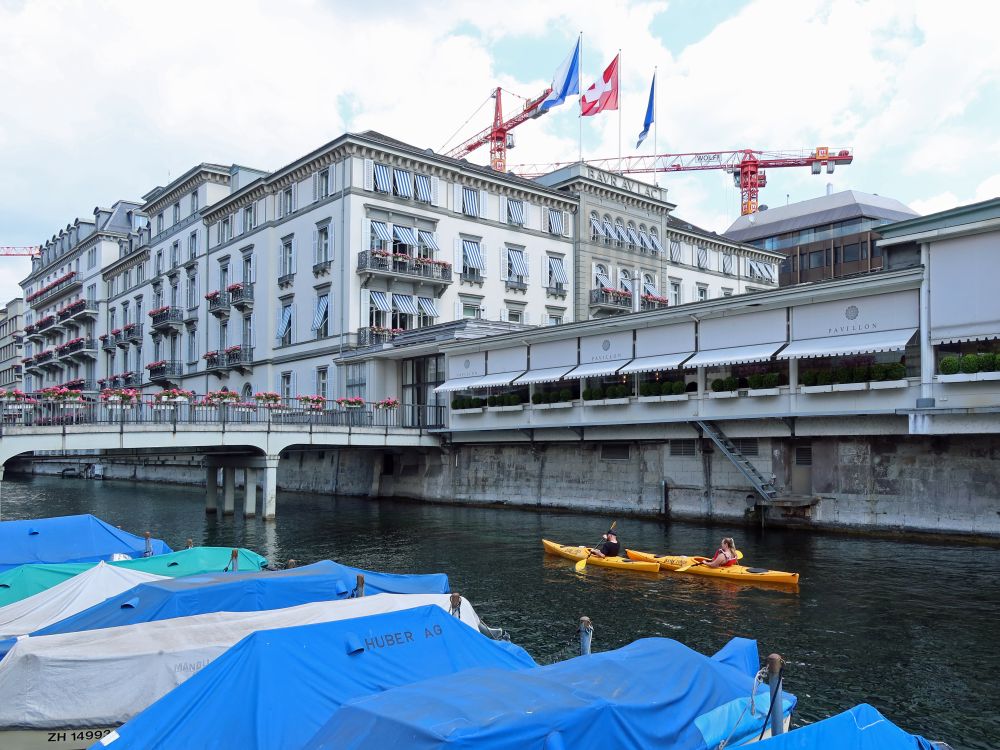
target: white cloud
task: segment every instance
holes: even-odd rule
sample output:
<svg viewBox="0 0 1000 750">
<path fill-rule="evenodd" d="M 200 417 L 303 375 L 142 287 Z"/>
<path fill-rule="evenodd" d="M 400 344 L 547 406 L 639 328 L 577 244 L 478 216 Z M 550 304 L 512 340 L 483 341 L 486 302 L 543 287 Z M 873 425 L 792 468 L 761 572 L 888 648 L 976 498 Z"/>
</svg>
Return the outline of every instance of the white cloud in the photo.
<svg viewBox="0 0 1000 750">
<path fill-rule="evenodd" d="M 1000 197 L 1000 174 L 996 174 L 984 180 L 976 187 L 974 200 L 978 202 Z"/>
</svg>

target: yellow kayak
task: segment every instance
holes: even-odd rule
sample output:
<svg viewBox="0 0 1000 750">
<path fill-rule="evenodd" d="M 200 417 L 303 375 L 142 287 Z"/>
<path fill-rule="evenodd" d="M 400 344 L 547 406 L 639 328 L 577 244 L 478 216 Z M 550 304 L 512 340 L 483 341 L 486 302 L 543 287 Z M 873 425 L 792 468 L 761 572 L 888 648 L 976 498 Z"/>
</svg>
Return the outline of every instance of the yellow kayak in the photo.
<svg viewBox="0 0 1000 750">
<path fill-rule="evenodd" d="M 655 573 L 659 571 L 660 567 L 659 563 L 654 560 L 638 561 L 621 557 L 609 557 L 601 558 L 591 555 L 587 560 L 587 565 L 617 569 L 650 573 Z M 542 542 L 546 553 L 551 554 L 578 561 L 587 557 L 589 551 L 588 547 L 561 545 L 543 538 Z"/>
<path fill-rule="evenodd" d="M 719 578 L 741 582 L 757 582 L 790 585 L 798 585 L 799 574 L 781 571 L 735 565 L 723 568 L 712 568 L 702 565 L 696 565 L 687 569 L 684 573 Z M 690 562 L 704 562 L 710 559 L 705 557 L 675 556 L 657 556 L 647 553 L 626 549 L 627 556 L 634 561 L 658 563 L 663 570 L 672 571 Z"/>
</svg>

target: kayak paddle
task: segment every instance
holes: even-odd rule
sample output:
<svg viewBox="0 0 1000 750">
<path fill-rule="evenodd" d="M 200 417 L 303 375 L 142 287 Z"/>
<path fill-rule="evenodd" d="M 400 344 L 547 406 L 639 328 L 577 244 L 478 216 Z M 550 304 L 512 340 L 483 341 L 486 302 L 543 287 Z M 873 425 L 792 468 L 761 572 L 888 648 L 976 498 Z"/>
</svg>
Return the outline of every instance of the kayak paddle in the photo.
<svg viewBox="0 0 1000 750">
<path fill-rule="evenodd" d="M 585 571 L 587 561 L 593 553 L 592 547 L 588 552 L 587 556 L 575 564 L 575 570 L 577 573 L 581 573 Z M 617 521 L 615 521 L 610 525 L 609 531 L 613 531 L 616 525 Z"/>
<path fill-rule="evenodd" d="M 710 560 L 703 560 L 699 562 L 689 562 L 675 569 L 674 572 L 684 572 L 693 567 L 706 564 Z M 736 559 L 739 560 L 743 558 L 743 553 L 737 549 L 736 554 Z"/>
</svg>

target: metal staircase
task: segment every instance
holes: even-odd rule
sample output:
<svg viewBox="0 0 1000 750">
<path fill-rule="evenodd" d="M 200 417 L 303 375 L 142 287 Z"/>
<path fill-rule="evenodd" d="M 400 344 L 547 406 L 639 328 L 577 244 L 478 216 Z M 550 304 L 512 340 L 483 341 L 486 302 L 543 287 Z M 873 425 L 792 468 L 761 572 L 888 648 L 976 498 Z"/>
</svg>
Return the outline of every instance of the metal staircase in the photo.
<svg viewBox="0 0 1000 750">
<path fill-rule="evenodd" d="M 751 484 L 765 503 L 773 502 L 777 497 L 777 491 L 771 482 L 763 477 L 756 467 L 747 459 L 717 425 L 708 421 L 696 421 L 704 436 L 710 438 L 723 454 L 735 465 Z"/>
</svg>

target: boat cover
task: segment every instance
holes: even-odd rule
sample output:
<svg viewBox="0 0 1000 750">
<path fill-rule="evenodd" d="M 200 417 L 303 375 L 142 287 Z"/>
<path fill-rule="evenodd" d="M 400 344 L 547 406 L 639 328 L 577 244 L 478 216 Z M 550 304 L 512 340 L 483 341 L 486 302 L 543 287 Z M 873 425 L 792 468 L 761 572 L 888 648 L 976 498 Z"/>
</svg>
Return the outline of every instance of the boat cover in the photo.
<svg viewBox="0 0 1000 750">
<path fill-rule="evenodd" d="M 756 675 L 760 667 L 759 649 L 756 640 L 739 637 L 734 637 L 721 649 L 710 658 L 716 661 L 726 664 L 751 677 Z"/>
<path fill-rule="evenodd" d="M 536 666 L 524 650 L 505 642 L 492 641 L 466 627 L 437 607 L 428 606 L 353 620 L 265 631 L 249 635 L 185 683 L 177 687 L 119 729 L 105 744 L 114 750 L 154 750 L 170 748 L 228 747 L 243 750 L 298 750 L 344 701 L 424 679 L 433 679 L 472 667 L 488 667 L 503 672 Z"/>
<path fill-rule="evenodd" d="M 154 574 L 159 576 L 178 577 L 210 572 L 222 572 L 230 563 L 232 547 L 195 547 L 151 557 L 108 562 L 111 566 Z M 97 563 L 52 563 L 22 565 L 0 573 L 0 608 L 43 591 L 93 567 Z M 247 549 L 238 549 L 238 570 L 243 571 L 262 570 L 267 564 L 267 559 Z"/>
<path fill-rule="evenodd" d="M 139 584 L 162 580 L 163 577 L 142 572 L 118 568 L 108 565 L 102 561 L 88 570 L 40 593 L 10 605 L 0 608 L 0 638 L 8 638 L 30 633 L 71 616 Z"/>
<path fill-rule="evenodd" d="M 834 747 L 840 750 L 935 750 L 935 745 L 922 737 L 909 734 L 895 725 L 868 704 L 861 704 L 845 712 L 767 740 L 755 746 L 765 750 L 826 750 Z"/>
<path fill-rule="evenodd" d="M 114 555 L 124 554 L 133 557 L 143 557 L 146 547 L 145 539 L 117 528 L 89 514 L 26 520 L 3 521 L 0 525 L 0 572 L 26 563 L 93 562 L 112 559 Z M 151 539 L 152 554 L 157 555 L 173 551 L 161 539 Z"/>
<path fill-rule="evenodd" d="M 247 635 L 259 631 L 368 616 L 433 604 L 449 611 L 449 594 L 381 594 L 345 600 L 316 602 L 295 607 L 259 612 L 224 612 L 75 633 L 21 638 L 0 662 L 0 729 L 29 728 L 104 727 L 124 723 L 214 660 Z M 478 631 L 479 619 L 471 605 L 463 599 L 460 620 Z M 275 685 L 270 698 L 276 699 L 283 688 Z"/>
<path fill-rule="evenodd" d="M 330 719 L 304 747 L 310 750 L 327 749 L 404 747 L 410 750 L 455 747 L 489 750 L 496 748 L 615 748 L 697 750 L 737 745 L 760 732 L 770 702 L 767 687 L 757 687 L 753 716 L 748 709 L 754 679 L 666 638 L 643 639 L 617 650 L 579 657 L 543 667 L 511 673 L 487 668 L 473 669 L 432 680 L 426 680 L 347 702 L 332 713 Z M 797 699 L 786 694 L 782 714 L 789 715 Z"/>
</svg>

